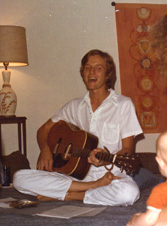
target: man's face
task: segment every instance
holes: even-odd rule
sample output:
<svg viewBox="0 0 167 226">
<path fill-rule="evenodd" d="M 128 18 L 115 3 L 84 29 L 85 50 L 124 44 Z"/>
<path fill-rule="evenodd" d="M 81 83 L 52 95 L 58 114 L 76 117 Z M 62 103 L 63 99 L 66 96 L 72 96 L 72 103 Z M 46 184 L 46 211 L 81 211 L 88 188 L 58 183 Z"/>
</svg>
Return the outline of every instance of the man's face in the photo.
<svg viewBox="0 0 167 226">
<path fill-rule="evenodd" d="M 85 65 L 83 72 L 83 80 L 86 86 L 89 91 L 103 89 L 107 90 L 106 89 L 106 78 L 107 80 L 106 71 L 106 60 L 102 58 L 102 57 L 98 55 L 94 55 L 89 57 L 87 62 Z"/>
</svg>

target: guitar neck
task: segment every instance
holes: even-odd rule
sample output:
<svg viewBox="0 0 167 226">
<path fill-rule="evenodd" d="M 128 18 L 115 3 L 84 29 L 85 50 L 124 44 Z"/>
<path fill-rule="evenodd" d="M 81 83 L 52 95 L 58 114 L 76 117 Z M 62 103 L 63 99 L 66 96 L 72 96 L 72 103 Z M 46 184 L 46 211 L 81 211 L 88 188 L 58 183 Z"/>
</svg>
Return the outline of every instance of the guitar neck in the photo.
<svg viewBox="0 0 167 226">
<path fill-rule="evenodd" d="M 93 150 L 84 149 L 72 148 L 71 153 L 72 156 L 75 157 L 88 158 L 90 153 Z M 107 162 L 108 163 L 112 163 L 113 161 L 114 155 L 109 153 L 103 152 L 99 152 L 94 156 L 101 161 Z"/>
<path fill-rule="evenodd" d="M 75 157 L 88 158 L 90 153 L 92 150 L 75 148 L 71 148 L 70 153 L 72 157 Z"/>
<path fill-rule="evenodd" d="M 122 170 L 125 170 L 128 174 L 132 173 L 134 174 L 138 172 L 140 168 L 140 161 L 137 155 L 133 154 L 133 155 L 124 154 L 126 155 L 116 155 L 106 152 L 102 151 L 104 152 L 99 152 L 94 156 L 101 161 L 102 161 L 106 163 L 110 163 L 115 165 Z M 71 154 L 74 157 L 79 157 L 88 158 L 91 151 L 92 150 L 83 149 L 79 149 L 73 148 Z"/>
</svg>

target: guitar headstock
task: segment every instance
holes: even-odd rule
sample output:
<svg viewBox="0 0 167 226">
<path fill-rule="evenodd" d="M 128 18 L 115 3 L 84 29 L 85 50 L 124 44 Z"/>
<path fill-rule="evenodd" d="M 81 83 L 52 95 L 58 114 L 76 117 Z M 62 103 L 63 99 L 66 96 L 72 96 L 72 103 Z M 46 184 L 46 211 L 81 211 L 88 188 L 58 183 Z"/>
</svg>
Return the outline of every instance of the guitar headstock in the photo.
<svg viewBox="0 0 167 226">
<path fill-rule="evenodd" d="M 117 155 L 115 160 L 114 164 L 121 169 L 121 173 L 124 169 L 125 170 L 127 174 L 137 174 L 141 166 L 141 163 L 139 158 L 137 154 L 134 154 L 130 155 L 127 153 L 124 155 Z"/>
<path fill-rule="evenodd" d="M 130 155 L 127 153 L 126 153 L 123 155 L 116 155 L 109 153 L 108 149 L 105 147 L 106 152 L 99 152 L 95 155 L 98 160 L 113 164 L 120 168 L 122 173 L 123 170 L 125 170 L 127 174 L 137 174 L 141 166 L 141 163 L 139 158 L 137 154 L 134 154 Z"/>
</svg>

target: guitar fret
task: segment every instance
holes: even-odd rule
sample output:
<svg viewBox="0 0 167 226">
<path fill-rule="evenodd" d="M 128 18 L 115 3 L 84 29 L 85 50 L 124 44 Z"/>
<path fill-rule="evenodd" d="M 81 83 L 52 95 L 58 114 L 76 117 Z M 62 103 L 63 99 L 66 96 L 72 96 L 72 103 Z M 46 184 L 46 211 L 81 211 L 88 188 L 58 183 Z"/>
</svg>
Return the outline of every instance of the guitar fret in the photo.
<svg viewBox="0 0 167 226">
<path fill-rule="evenodd" d="M 80 157 L 87 158 L 89 156 L 90 150 L 84 149 L 75 148 L 71 148 L 72 156 L 76 157 Z"/>
</svg>

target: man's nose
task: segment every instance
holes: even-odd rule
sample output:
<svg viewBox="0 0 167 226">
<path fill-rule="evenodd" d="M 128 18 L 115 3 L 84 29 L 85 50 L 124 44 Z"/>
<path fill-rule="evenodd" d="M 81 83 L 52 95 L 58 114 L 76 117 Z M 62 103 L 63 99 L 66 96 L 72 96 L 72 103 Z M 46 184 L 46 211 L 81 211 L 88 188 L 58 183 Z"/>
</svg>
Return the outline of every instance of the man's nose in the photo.
<svg viewBox="0 0 167 226">
<path fill-rule="evenodd" d="M 90 68 L 90 72 L 92 75 L 95 71 L 95 68 L 93 67 Z"/>
</svg>

